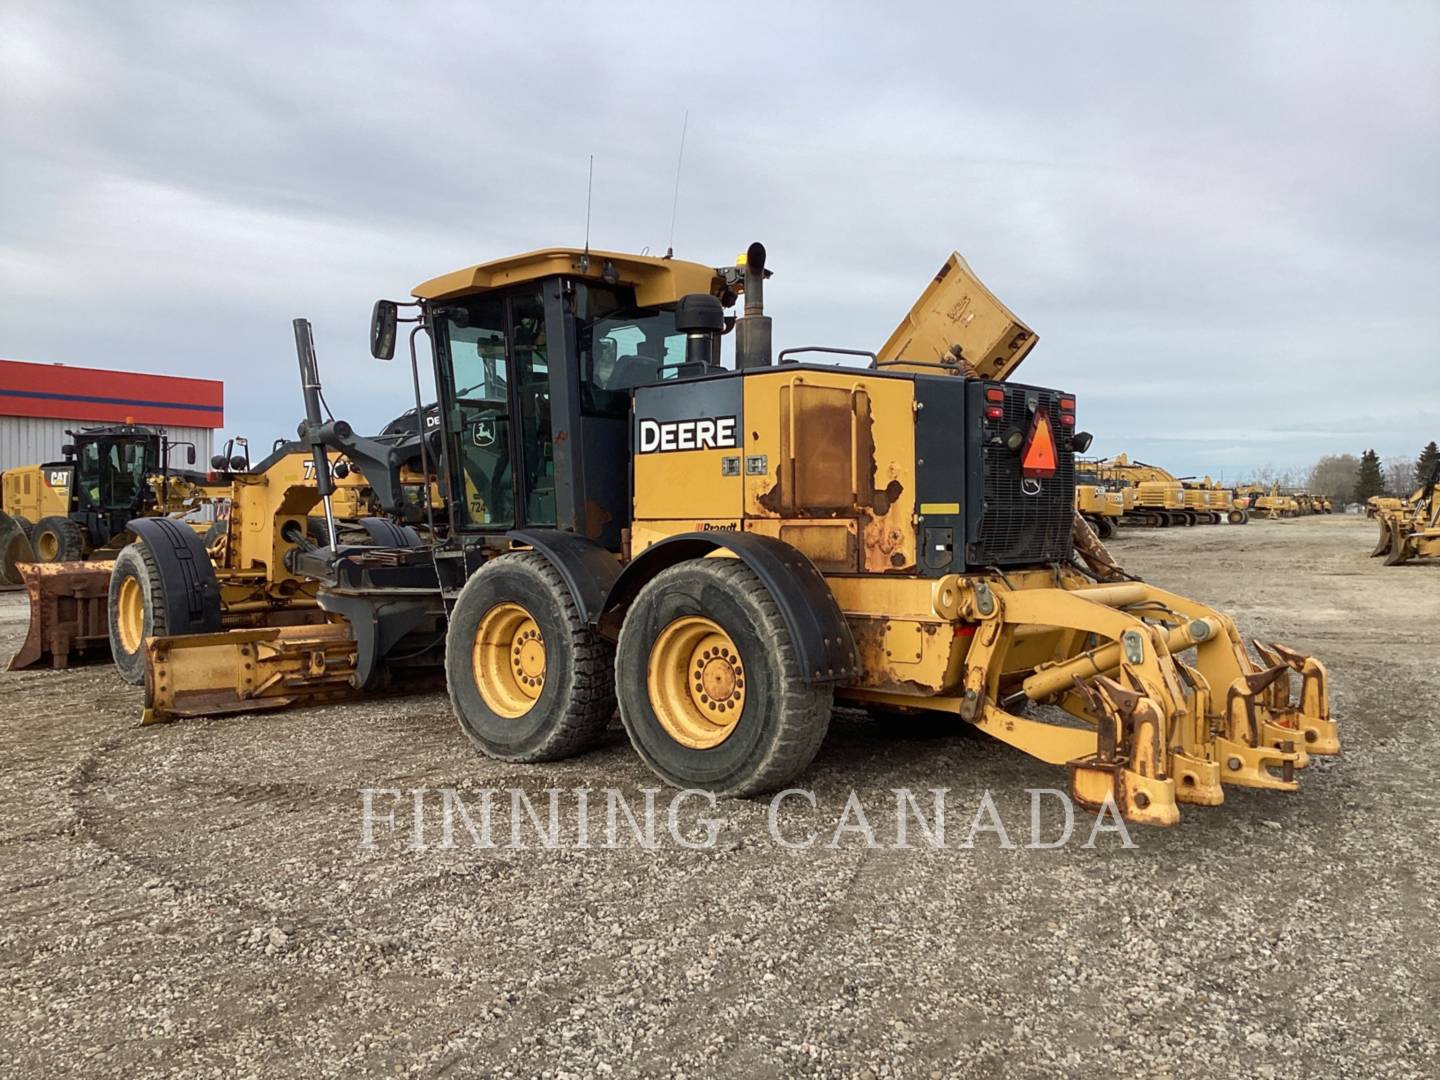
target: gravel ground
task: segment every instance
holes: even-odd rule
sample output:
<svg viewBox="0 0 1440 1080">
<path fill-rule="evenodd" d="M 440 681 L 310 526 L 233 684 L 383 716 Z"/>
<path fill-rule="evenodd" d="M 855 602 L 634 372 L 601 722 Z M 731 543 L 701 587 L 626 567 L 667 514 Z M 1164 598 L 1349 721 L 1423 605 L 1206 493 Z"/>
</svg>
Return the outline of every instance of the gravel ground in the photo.
<svg viewBox="0 0 1440 1080">
<path fill-rule="evenodd" d="M 860 714 L 841 710 L 805 784 L 817 806 L 791 799 L 778 818 L 788 840 L 819 832 L 812 848 L 786 849 L 769 832 L 766 803 L 683 804 L 672 836 L 662 809 L 657 846 L 647 850 L 619 817 L 619 845 L 604 846 L 606 787 L 639 811 L 651 781 L 616 725 L 603 749 L 552 767 L 511 767 L 478 757 L 463 740 L 441 695 L 139 728 L 139 694 L 103 667 L 0 675 L 4 815 L 0 833 L 0 1074 L 11 1076 L 312 1076 L 375 1074 L 547 1076 L 1434 1076 L 1440 979 L 1437 939 L 1436 727 L 1429 714 L 1440 698 L 1440 565 L 1387 569 L 1367 557 L 1374 525 L 1337 517 L 1125 534 L 1113 546 L 1130 570 L 1230 611 L 1247 631 L 1317 653 L 1329 664 L 1346 753 L 1306 770 L 1299 794 L 1231 792 L 1221 809 L 1186 808 L 1176 829 L 1135 831 L 1131 849 L 1081 817 L 1069 846 L 1030 850 L 1030 788 L 1063 787 L 1062 773 L 980 737 L 894 742 Z M 894 787 L 949 789 L 947 846 L 895 849 Z M 511 847 L 510 788 L 524 791 L 543 820 L 548 788 L 560 788 L 561 847 L 544 849 L 522 808 L 524 847 Z M 483 789 L 496 789 L 495 848 L 479 847 L 462 822 L 444 847 L 443 788 L 457 790 L 476 823 Z M 852 789 L 884 848 L 868 848 L 857 827 L 828 847 Z M 23 596 L 0 595 L 0 655 L 23 634 Z M 990 830 L 961 845 L 987 789 L 1014 848 Z M 578 850 L 574 788 L 589 788 L 591 848 Z M 1045 840 L 1064 828 L 1059 802 L 1045 799 L 1039 818 Z M 710 816 L 721 822 L 713 849 L 687 849 Z M 373 794 L 372 846 L 363 845 L 365 788 Z M 425 834 L 417 839 L 412 790 L 420 788 Z"/>
</svg>

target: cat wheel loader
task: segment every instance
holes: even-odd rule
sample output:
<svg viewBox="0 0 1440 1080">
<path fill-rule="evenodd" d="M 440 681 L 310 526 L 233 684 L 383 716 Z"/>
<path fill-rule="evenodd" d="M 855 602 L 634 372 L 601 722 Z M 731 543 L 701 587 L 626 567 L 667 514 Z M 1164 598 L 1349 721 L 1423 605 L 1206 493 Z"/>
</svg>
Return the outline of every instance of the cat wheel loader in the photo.
<svg viewBox="0 0 1440 1080">
<path fill-rule="evenodd" d="M 1381 534 L 1370 557 L 1383 557 L 1386 566 L 1399 565 L 1411 559 L 1440 558 L 1440 490 L 1440 466 L 1436 466 L 1423 485 L 1405 500 L 1378 500 L 1376 515 Z"/>
<path fill-rule="evenodd" d="M 317 581 L 316 601 L 339 622 L 147 641 L 146 708 L 153 719 L 268 708 L 351 691 L 410 665 L 441 665 L 461 730 L 481 753 L 515 763 L 553 762 L 593 747 L 616 709 L 638 755 L 664 781 L 733 796 L 758 795 L 790 784 L 820 750 L 836 699 L 861 704 L 883 717 L 927 711 L 979 729 L 1069 773 L 1072 793 L 1086 807 L 1114 806 L 1130 821 L 1174 825 L 1182 805 L 1219 805 L 1228 786 L 1293 791 L 1310 757 L 1340 750 L 1321 661 L 1275 644 L 1246 648 L 1233 621 L 1212 608 L 1112 570 L 1099 574 L 1074 558 L 1077 533 L 1093 557 L 1104 551 L 1074 515 L 1075 456 L 1088 446 L 1072 393 L 1009 379 L 1037 338 L 953 255 L 879 352 L 811 345 L 773 351 L 765 249 L 754 243 L 734 268 L 595 250 L 551 248 L 464 268 L 419 284 L 410 302 L 378 301 L 372 320 L 372 353 L 392 358 L 403 310 L 418 384 L 417 336 L 428 336 L 439 399 L 439 470 L 447 496 L 448 537 L 429 549 L 333 548 L 289 553 L 290 568 Z M 345 424 L 322 420 L 308 325 L 296 320 L 307 411 L 301 438 L 318 456 L 338 448 L 364 464 Z M 734 368 L 720 364 L 723 337 L 734 339 Z"/>
<path fill-rule="evenodd" d="M 104 556 L 115 540 L 123 537 L 129 520 L 147 514 L 164 512 L 187 501 L 203 478 L 191 472 L 171 472 L 169 459 L 172 448 L 187 447 L 189 465 L 195 462 L 195 447 L 189 443 L 171 443 L 164 430 L 127 423 L 87 427 L 65 432 L 73 441 L 62 448 L 63 460 L 7 470 L 3 477 L 3 507 L 0 511 L 0 579 L 9 584 L 23 584 L 21 565 L 72 562 Z"/>
</svg>

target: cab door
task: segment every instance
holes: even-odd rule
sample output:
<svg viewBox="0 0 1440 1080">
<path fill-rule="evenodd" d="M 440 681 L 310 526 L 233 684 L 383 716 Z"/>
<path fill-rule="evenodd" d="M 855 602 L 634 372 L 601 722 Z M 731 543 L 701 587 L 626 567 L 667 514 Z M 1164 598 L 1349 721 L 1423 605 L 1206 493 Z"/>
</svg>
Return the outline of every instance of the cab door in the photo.
<svg viewBox="0 0 1440 1080">
<path fill-rule="evenodd" d="M 501 531 L 523 525 L 555 524 L 555 488 L 548 357 L 543 300 L 538 287 L 527 286 L 508 293 L 491 293 L 452 304 L 445 325 L 445 355 L 440 371 L 450 401 L 446 423 L 455 468 L 450 479 L 457 526 L 466 530 Z M 463 305 L 465 314 L 459 318 L 452 312 Z"/>
</svg>

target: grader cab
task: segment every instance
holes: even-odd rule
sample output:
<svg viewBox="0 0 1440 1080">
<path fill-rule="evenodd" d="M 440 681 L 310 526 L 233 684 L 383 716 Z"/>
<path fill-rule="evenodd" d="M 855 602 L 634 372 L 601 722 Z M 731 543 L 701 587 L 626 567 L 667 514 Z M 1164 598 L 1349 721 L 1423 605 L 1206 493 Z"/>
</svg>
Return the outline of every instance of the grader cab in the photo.
<svg viewBox="0 0 1440 1080">
<path fill-rule="evenodd" d="M 342 618 L 319 635 L 305 627 L 149 641 L 146 701 L 151 718 L 259 709 L 380 686 L 399 666 L 441 662 L 460 727 L 482 752 L 510 762 L 542 762 L 579 754 L 595 743 L 616 708 L 641 759 L 667 782 L 743 797 L 789 784 L 820 750 L 836 699 L 864 705 L 883 718 L 922 710 L 949 715 L 1070 772 L 1073 794 L 1088 807 L 1112 804 L 1130 821 L 1173 825 L 1181 803 L 1218 805 L 1228 785 L 1293 791 L 1310 755 L 1339 752 L 1322 664 L 1275 644 L 1246 649 L 1233 622 L 1215 610 L 1131 578 L 1104 584 L 1073 559 L 1075 460 L 1088 444 L 1072 393 L 1008 381 L 1036 339 L 954 256 L 880 353 L 810 346 L 773 352 L 764 247 L 753 244 L 735 268 L 580 249 L 550 249 L 470 267 L 420 284 L 410 305 L 378 302 L 371 330 L 375 355 L 393 356 L 400 311 L 431 339 L 439 405 L 438 467 L 447 488 L 448 539 L 429 550 L 335 549 L 291 554 L 289 565 L 317 581 L 319 606 Z M 344 448 L 344 426 L 319 418 L 316 372 L 302 367 L 308 408 L 302 438 L 318 453 Z M 721 364 L 724 337 L 734 338 L 734 366 Z M 829 354 L 842 363 L 798 362 Z"/>
</svg>

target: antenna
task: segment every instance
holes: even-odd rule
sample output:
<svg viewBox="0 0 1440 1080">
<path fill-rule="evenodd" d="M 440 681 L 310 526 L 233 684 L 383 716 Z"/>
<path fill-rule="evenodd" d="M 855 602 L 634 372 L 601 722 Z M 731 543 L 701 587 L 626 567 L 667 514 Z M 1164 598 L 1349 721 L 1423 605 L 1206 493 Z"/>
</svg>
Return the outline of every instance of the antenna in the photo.
<svg viewBox="0 0 1440 1080">
<path fill-rule="evenodd" d="M 686 133 L 688 126 L 688 110 L 686 108 L 682 122 L 682 130 L 676 168 L 674 194 L 672 202 L 672 215 L 670 225 L 669 241 L 665 258 L 669 259 L 673 257 L 673 244 L 678 204 L 681 171 Z"/>
<path fill-rule="evenodd" d="M 594 157 L 592 153 L 589 157 L 589 172 L 587 180 L 587 202 L 584 251 L 580 264 L 580 269 L 583 274 L 589 271 L 589 244 L 591 217 L 591 210 L 593 187 L 593 163 Z"/>
</svg>

